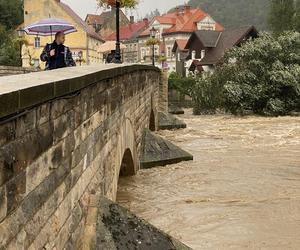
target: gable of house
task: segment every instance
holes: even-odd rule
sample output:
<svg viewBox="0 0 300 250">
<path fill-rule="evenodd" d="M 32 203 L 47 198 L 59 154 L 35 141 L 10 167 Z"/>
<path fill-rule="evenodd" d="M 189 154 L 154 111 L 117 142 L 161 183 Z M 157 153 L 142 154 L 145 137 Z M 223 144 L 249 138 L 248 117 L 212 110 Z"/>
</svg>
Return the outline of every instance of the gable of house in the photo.
<svg viewBox="0 0 300 250">
<path fill-rule="evenodd" d="M 244 27 L 232 29 L 228 29 L 224 31 L 220 32 L 212 31 L 197 31 L 193 33 L 187 44 L 185 48 L 189 50 L 189 59 L 191 59 L 191 55 L 192 51 L 196 51 L 196 56 L 198 59 L 201 58 L 201 51 L 205 49 L 205 56 L 198 62 L 202 65 L 213 65 L 217 64 L 227 51 L 235 46 L 239 46 L 243 42 L 247 40 L 251 37 L 256 38 L 258 35 L 258 33 L 254 26 L 248 26 Z"/>
<path fill-rule="evenodd" d="M 89 14 L 86 17 L 85 22 L 95 31 L 103 37 L 106 37 L 110 35 L 115 32 L 116 28 L 116 12 L 115 8 L 111 8 L 110 10 L 103 12 L 99 15 Z M 120 10 L 120 27 L 122 27 L 126 26 L 130 24 L 129 20 L 122 10 Z"/>
<path fill-rule="evenodd" d="M 213 25 L 213 27 L 210 26 L 209 29 L 213 29 L 219 31 L 224 29 L 221 25 L 216 22 L 206 13 L 200 9 L 192 9 L 187 6 L 181 11 L 177 10 L 177 11 L 160 16 L 154 18 L 149 27 L 153 27 L 162 26 L 163 28 L 163 35 L 171 34 L 176 33 L 191 33 L 196 30 L 200 27 L 205 29 L 205 24 Z M 150 32 L 150 28 L 141 34 L 141 36 L 149 36 Z M 204 23 L 200 24 L 202 20 Z"/>
<path fill-rule="evenodd" d="M 59 0 L 56 0 L 56 1 L 61 8 L 81 27 L 81 29 L 86 32 L 88 36 L 92 37 L 102 42 L 104 42 L 104 41 L 100 35 L 95 32 L 92 28 L 87 25 L 87 23 L 82 20 L 69 6 L 63 3 Z"/>
</svg>

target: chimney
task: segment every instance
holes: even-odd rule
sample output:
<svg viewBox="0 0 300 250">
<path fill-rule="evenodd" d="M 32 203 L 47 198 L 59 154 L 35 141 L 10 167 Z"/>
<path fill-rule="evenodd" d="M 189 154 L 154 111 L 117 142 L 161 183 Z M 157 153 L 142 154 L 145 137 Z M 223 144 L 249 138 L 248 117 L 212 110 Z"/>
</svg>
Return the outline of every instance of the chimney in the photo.
<svg viewBox="0 0 300 250">
<path fill-rule="evenodd" d="M 180 13 L 180 8 L 178 7 L 177 6 L 175 11 L 176 15 L 179 15 Z"/>
<path fill-rule="evenodd" d="M 192 60 L 195 60 L 196 58 L 196 51 L 194 49 L 192 52 L 192 57 L 191 55 Z"/>
<path fill-rule="evenodd" d="M 186 13 L 190 13 L 191 11 L 191 6 L 187 5 L 185 5 L 184 9 Z"/>
<path fill-rule="evenodd" d="M 205 50 L 201 50 L 201 61 L 205 56 L 206 51 Z"/>
<path fill-rule="evenodd" d="M 148 18 L 144 18 L 143 20 L 147 28 L 149 26 L 149 22 Z"/>
<path fill-rule="evenodd" d="M 134 22 L 134 16 L 130 16 L 130 23 L 133 24 Z"/>
</svg>

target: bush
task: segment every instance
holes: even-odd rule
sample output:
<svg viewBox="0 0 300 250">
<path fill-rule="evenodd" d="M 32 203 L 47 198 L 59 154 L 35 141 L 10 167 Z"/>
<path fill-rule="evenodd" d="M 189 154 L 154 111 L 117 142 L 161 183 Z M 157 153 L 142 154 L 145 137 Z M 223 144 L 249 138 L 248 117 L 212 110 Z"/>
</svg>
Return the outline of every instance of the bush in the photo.
<svg viewBox="0 0 300 250">
<path fill-rule="evenodd" d="M 217 86 L 216 81 L 212 81 L 212 77 L 208 76 L 202 77 L 182 77 L 175 73 L 171 73 L 169 79 L 169 89 L 174 89 L 178 91 L 183 95 L 186 95 L 191 97 L 193 101 L 193 110 L 195 115 L 204 114 L 211 114 L 215 112 L 219 105 L 221 98 L 220 88 Z"/>
<path fill-rule="evenodd" d="M 278 36 L 273 36 L 267 33 L 263 34 L 255 40 L 246 42 L 243 46 L 235 48 L 227 52 L 215 71 L 213 75 L 203 76 L 198 76 L 194 78 L 182 78 L 175 74 L 170 75 L 169 86 L 184 94 L 189 95 L 193 100 L 195 114 L 214 113 L 218 108 L 232 113 L 238 115 L 248 114 L 249 112 L 262 115 L 286 115 L 293 111 L 300 111 L 300 33 L 296 32 L 287 32 Z"/>
<path fill-rule="evenodd" d="M 296 32 L 289 32 L 283 34 L 276 38 L 268 34 L 264 34 L 259 38 L 253 41 L 248 42 L 241 47 L 235 48 L 227 53 L 222 62 L 218 67 L 214 75 L 215 81 L 219 82 L 219 86 L 223 86 L 223 94 L 224 102 L 221 106 L 235 114 L 243 114 L 249 110 L 253 111 L 254 113 L 266 115 L 285 115 L 292 111 L 299 110 L 300 96 L 300 34 Z M 232 63 L 234 57 L 236 63 Z"/>
</svg>

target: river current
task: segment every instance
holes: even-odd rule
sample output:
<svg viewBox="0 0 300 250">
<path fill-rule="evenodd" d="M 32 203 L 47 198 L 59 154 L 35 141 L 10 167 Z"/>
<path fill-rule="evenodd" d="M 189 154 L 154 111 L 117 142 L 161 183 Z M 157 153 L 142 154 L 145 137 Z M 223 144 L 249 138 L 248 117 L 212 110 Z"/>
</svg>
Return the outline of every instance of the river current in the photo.
<svg viewBox="0 0 300 250">
<path fill-rule="evenodd" d="M 194 155 L 194 161 L 184 162 L 169 166 L 140 171 L 136 176 L 119 179 L 118 202 L 139 216 L 183 242 L 195 250 L 233 250 L 248 249 L 275 250 L 300 249 L 300 117 L 290 117 L 268 118 L 254 116 L 241 118 L 226 115 L 206 116 L 193 116 L 188 109 L 185 115 L 180 116 L 188 125 L 187 129 L 172 131 L 161 131 L 157 133 Z"/>
</svg>

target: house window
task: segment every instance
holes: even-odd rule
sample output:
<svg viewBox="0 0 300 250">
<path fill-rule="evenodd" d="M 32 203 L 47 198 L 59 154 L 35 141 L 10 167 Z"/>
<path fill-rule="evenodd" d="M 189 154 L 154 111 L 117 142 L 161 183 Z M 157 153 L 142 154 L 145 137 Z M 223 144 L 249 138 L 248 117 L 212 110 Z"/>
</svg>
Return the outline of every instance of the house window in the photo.
<svg viewBox="0 0 300 250">
<path fill-rule="evenodd" d="M 143 61 L 145 56 L 146 56 L 145 49 L 142 49 L 141 52 L 141 57 Z"/>
<path fill-rule="evenodd" d="M 34 44 L 34 48 L 40 48 L 40 37 L 35 37 Z"/>
<path fill-rule="evenodd" d="M 167 50 L 167 56 L 169 59 L 172 55 L 171 54 L 171 47 L 168 47 Z"/>
</svg>

